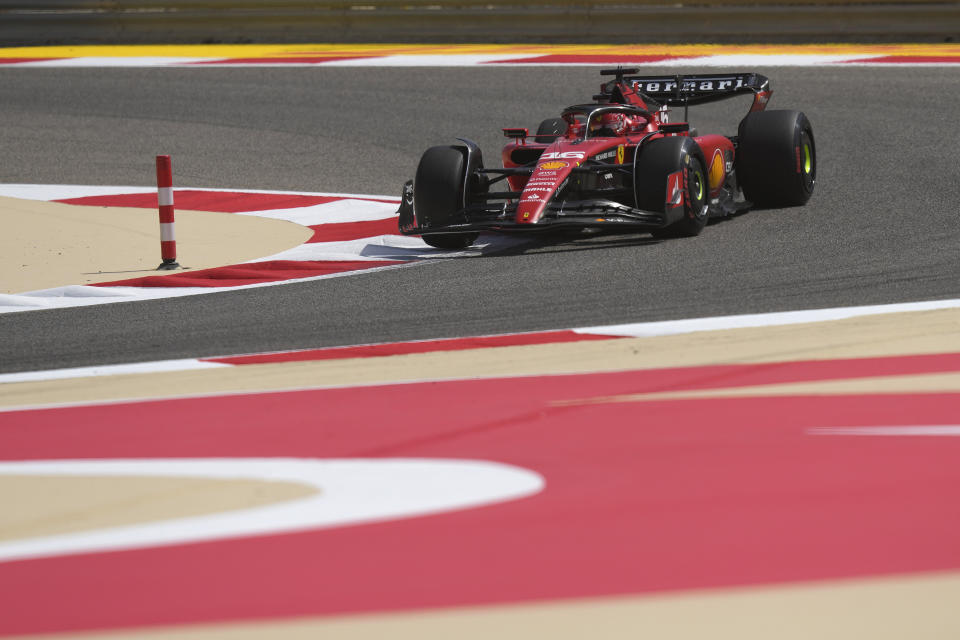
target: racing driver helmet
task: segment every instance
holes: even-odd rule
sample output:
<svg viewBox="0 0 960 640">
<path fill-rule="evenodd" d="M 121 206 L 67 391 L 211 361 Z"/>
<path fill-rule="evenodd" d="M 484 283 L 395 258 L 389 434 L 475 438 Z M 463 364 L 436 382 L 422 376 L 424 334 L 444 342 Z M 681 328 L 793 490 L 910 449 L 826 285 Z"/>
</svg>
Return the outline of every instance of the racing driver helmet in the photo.
<svg viewBox="0 0 960 640">
<path fill-rule="evenodd" d="M 611 137 L 623 135 L 627 127 L 626 117 L 621 113 L 605 113 L 591 120 L 590 129 L 591 136 L 598 137 Z"/>
</svg>

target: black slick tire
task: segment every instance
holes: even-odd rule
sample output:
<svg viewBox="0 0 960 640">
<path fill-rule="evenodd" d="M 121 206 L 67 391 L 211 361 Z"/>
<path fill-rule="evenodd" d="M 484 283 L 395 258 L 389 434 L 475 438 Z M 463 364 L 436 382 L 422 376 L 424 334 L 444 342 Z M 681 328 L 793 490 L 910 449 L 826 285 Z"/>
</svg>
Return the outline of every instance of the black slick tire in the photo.
<svg viewBox="0 0 960 640">
<path fill-rule="evenodd" d="M 815 187 L 817 166 L 815 141 L 811 125 L 803 112 L 786 110 L 752 112 L 740 124 L 736 165 L 737 179 L 745 198 L 757 206 L 767 208 L 801 206 L 809 200 Z"/>
<path fill-rule="evenodd" d="M 706 225 L 708 217 L 706 207 L 708 189 L 702 157 L 698 146 L 688 137 L 677 136 L 656 139 L 643 146 L 637 159 L 634 181 L 637 207 L 643 211 L 666 212 L 668 176 L 679 171 L 684 171 L 684 212 L 681 218 L 671 222 L 664 228 L 652 230 L 652 236 L 659 238 L 693 237 L 699 234 Z"/>
<path fill-rule="evenodd" d="M 466 148 L 458 146 L 436 146 L 428 149 L 423 155 L 418 166 L 414 182 L 414 209 L 421 227 L 444 226 L 456 223 L 455 214 L 463 208 L 466 153 Z M 474 232 L 468 233 L 424 233 L 421 238 L 430 246 L 442 249 L 460 249 L 470 246 L 479 235 Z"/>
</svg>

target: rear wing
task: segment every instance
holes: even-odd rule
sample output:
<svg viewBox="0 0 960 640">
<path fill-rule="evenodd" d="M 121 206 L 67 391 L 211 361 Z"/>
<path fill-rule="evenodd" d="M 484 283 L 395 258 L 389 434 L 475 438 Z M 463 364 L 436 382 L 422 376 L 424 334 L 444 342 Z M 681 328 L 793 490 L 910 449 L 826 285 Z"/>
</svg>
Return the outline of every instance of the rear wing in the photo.
<svg viewBox="0 0 960 640">
<path fill-rule="evenodd" d="M 642 96 L 663 105 L 681 105 L 685 107 L 713 102 L 733 97 L 737 95 L 753 93 L 754 99 L 750 112 L 764 110 L 772 94 L 768 77 L 754 73 L 708 74 L 663 76 L 638 76 L 626 74 L 636 73 L 638 69 L 619 69 L 601 71 L 601 75 L 615 75 L 616 79 L 601 85 L 601 95 L 611 95 L 616 89 L 616 85 L 620 83 L 625 84 Z"/>
</svg>

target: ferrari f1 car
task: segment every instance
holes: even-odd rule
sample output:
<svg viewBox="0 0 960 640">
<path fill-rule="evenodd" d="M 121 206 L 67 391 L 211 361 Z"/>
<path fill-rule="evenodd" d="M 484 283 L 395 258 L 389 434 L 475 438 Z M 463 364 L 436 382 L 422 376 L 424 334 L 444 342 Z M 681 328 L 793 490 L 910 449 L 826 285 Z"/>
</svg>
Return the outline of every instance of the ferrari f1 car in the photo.
<svg viewBox="0 0 960 640">
<path fill-rule="evenodd" d="M 561 227 L 647 231 L 658 237 L 697 236 L 710 218 L 732 215 L 754 206 L 769 207 L 800 206 L 808 201 L 816 183 L 816 152 L 812 127 L 803 112 L 788 110 L 764 111 L 772 93 L 767 77 L 753 73 L 645 77 L 635 75 L 638 69 L 601 70 L 602 76 L 615 76 L 603 84 L 593 103 L 568 106 L 559 117 L 544 120 L 533 137 L 524 127 L 503 129 L 510 141 L 502 150 L 502 168 L 485 168 L 480 148 L 468 139 L 457 139 L 463 144 L 431 147 L 421 157 L 414 179 L 405 183 L 399 214 L 400 233 L 421 236 L 430 246 L 454 250 L 471 245 L 481 231 L 530 232 Z M 670 107 L 683 106 L 685 121 L 689 106 L 711 102 L 751 92 L 754 99 L 735 136 L 699 135 L 685 122 L 669 122 Z"/>
</svg>

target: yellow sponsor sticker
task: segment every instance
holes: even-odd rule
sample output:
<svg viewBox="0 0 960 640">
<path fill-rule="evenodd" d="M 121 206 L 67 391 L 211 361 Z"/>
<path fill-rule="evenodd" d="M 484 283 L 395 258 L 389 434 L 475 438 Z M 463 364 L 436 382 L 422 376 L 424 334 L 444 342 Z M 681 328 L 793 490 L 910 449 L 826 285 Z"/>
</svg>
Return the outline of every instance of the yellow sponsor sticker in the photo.
<svg viewBox="0 0 960 640">
<path fill-rule="evenodd" d="M 560 161 L 552 161 L 539 165 L 539 169 L 553 170 L 565 168 L 570 165 L 568 163 Z"/>
</svg>

